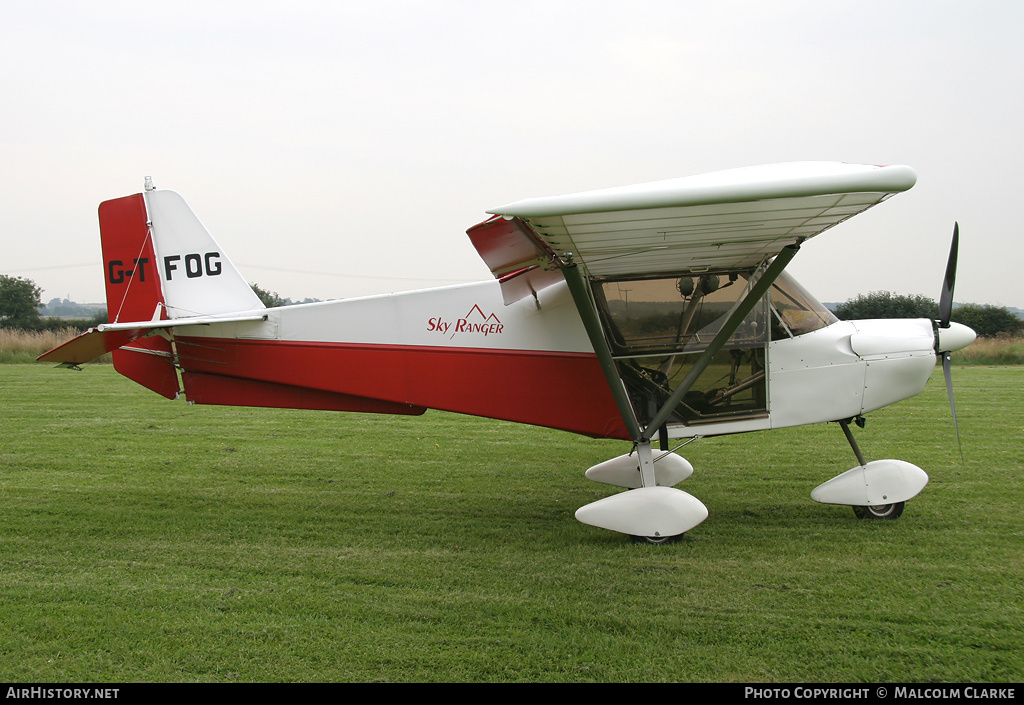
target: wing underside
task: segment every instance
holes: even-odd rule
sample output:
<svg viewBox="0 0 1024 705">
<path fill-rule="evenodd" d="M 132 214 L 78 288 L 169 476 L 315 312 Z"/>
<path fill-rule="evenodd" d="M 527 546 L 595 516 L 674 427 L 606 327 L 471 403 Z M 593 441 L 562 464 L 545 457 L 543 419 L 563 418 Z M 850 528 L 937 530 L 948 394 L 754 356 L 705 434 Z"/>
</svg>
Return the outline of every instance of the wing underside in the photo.
<svg viewBox="0 0 1024 705">
<path fill-rule="evenodd" d="M 497 217 L 470 230 L 471 239 L 496 277 L 508 279 L 509 271 L 529 267 L 542 271 L 554 271 L 569 258 L 591 277 L 646 275 L 703 271 L 707 269 L 754 267 L 787 247 L 804 241 L 910 187 L 917 179 L 912 169 L 900 166 L 873 166 L 812 162 L 748 168 L 620 188 L 519 201 L 489 211 Z M 494 237 L 484 237 L 479 231 L 489 225 Z M 502 221 L 516 224 L 498 227 Z"/>
</svg>

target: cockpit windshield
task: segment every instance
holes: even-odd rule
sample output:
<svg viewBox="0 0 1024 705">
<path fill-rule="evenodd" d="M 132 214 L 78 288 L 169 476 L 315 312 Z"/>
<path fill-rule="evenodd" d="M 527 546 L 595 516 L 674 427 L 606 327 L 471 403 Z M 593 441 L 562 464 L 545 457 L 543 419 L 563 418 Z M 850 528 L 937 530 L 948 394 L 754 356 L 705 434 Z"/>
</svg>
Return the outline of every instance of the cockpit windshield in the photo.
<svg viewBox="0 0 1024 705">
<path fill-rule="evenodd" d="M 770 290 L 770 303 L 773 314 L 773 322 L 771 336 L 773 340 L 797 336 L 817 330 L 837 322 L 838 318 L 789 275 L 784 271 L 776 280 Z"/>
</svg>

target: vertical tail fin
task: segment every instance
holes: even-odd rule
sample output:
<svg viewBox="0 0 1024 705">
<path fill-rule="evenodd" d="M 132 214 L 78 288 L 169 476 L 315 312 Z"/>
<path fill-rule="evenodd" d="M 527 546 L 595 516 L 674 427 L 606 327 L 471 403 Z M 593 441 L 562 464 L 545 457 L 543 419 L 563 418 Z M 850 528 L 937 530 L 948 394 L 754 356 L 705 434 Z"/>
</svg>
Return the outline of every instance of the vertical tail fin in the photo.
<svg viewBox="0 0 1024 705">
<path fill-rule="evenodd" d="M 99 212 L 109 323 L 121 323 L 183 318 L 258 310 L 265 307 L 181 197 L 175 192 L 150 190 L 146 192 L 101 203 Z M 113 351 L 115 370 L 167 398 L 173 398 L 180 390 L 171 341 L 159 334 L 134 340 L 131 346 Z"/>
<path fill-rule="evenodd" d="M 150 222 L 158 276 L 161 283 L 168 317 L 172 319 L 202 315 L 206 316 L 263 309 L 263 304 L 180 195 L 172 191 L 152 190 L 144 194 Z"/>
</svg>

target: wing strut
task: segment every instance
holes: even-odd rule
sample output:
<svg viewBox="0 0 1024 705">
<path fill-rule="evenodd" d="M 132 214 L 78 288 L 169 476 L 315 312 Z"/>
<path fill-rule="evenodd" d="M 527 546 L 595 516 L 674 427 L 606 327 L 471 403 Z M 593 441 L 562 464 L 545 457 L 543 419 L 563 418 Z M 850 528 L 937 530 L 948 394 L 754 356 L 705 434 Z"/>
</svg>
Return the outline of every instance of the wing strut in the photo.
<svg viewBox="0 0 1024 705">
<path fill-rule="evenodd" d="M 747 315 L 779 276 L 799 249 L 799 244 L 784 247 L 742 300 L 738 304 L 710 344 L 700 355 L 695 362 L 693 367 L 679 385 L 669 399 L 665 401 L 657 415 L 651 420 L 638 439 L 641 444 L 650 442 L 652 436 L 668 418 L 685 395 L 739 326 Z"/>
</svg>

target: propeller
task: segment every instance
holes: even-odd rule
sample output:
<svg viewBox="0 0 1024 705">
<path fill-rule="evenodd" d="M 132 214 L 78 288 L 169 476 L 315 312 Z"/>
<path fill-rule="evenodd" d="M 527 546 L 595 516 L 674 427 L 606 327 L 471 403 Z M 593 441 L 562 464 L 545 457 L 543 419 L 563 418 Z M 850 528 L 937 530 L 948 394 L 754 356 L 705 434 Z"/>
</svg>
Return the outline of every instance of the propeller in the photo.
<svg viewBox="0 0 1024 705">
<path fill-rule="evenodd" d="M 944 376 L 962 461 L 963 456 L 958 427 L 951 375 L 951 351 L 964 347 L 974 340 L 975 333 L 965 326 L 950 322 L 952 308 L 957 262 L 959 232 L 957 223 L 955 223 L 950 251 L 939 301 L 939 317 L 935 332 L 935 351 L 941 357 Z"/>
<path fill-rule="evenodd" d="M 955 282 L 959 236 L 958 223 L 955 223 L 950 251 L 940 296 L 939 309 L 940 317 L 939 328 L 949 328 L 953 299 L 953 293 Z"/>
</svg>

